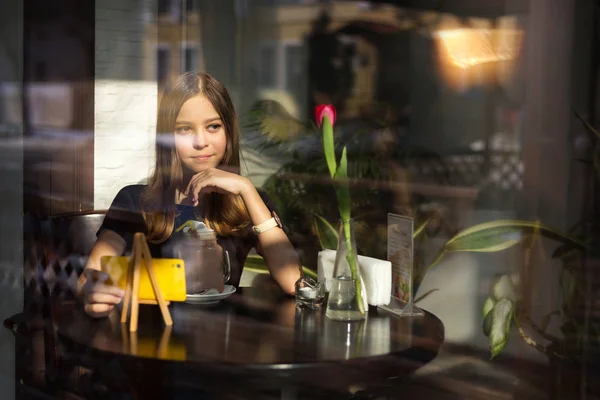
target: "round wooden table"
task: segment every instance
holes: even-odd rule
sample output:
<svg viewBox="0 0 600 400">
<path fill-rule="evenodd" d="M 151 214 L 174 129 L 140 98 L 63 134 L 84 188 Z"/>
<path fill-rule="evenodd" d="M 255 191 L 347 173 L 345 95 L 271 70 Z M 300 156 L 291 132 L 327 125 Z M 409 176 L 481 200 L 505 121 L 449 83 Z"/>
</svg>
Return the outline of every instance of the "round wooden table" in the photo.
<svg viewBox="0 0 600 400">
<path fill-rule="evenodd" d="M 335 393 L 348 394 L 348 390 L 373 388 L 389 385 L 392 380 L 408 376 L 418 368 L 434 358 L 444 340 L 444 327 L 440 320 L 428 311 L 423 317 L 400 317 L 371 307 L 365 321 L 347 323 L 329 320 L 323 311 L 296 308 L 295 299 L 256 288 L 239 288 L 234 295 L 214 306 L 202 306 L 177 303 L 169 305 L 174 324 L 169 328 L 165 327 L 157 306 L 140 306 L 138 333 L 130 333 L 127 325 L 120 325 L 117 311 L 108 319 L 94 320 L 78 308 L 56 313 L 55 319 L 58 338 L 69 358 L 76 359 L 79 364 L 95 370 L 107 380 L 136 391 L 155 395 L 174 386 L 195 386 L 224 398 L 225 393 L 257 393 L 277 389 L 284 394 L 315 391 L 329 398 Z"/>
</svg>

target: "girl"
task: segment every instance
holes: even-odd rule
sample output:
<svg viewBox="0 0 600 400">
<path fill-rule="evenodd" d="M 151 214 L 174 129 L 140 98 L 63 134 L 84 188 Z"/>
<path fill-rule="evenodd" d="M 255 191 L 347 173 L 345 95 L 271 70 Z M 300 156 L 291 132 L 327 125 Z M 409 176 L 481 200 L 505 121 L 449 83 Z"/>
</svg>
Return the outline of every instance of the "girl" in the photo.
<svg viewBox="0 0 600 400">
<path fill-rule="evenodd" d="M 173 86 L 166 89 L 158 108 L 156 147 L 156 165 L 147 185 L 133 185 L 123 188 L 116 196 L 97 234 L 98 238 L 93 248 L 80 283 L 86 312 L 95 317 L 107 316 L 122 299 L 124 292 L 116 287 L 102 284 L 108 277 L 100 271 L 100 257 L 108 255 L 119 255 L 131 250 L 133 236 L 138 231 L 146 234 L 153 257 L 173 258 L 172 247 L 180 234 L 175 230 L 189 220 L 201 220 L 218 234 L 218 243 L 229 252 L 231 267 L 230 284 L 238 285 L 242 269 L 249 251 L 254 247 L 264 258 L 274 279 L 286 293 L 293 294 L 295 282 L 301 274 L 297 255 L 268 202 L 245 177 L 239 176 L 239 133 L 233 104 L 225 87 L 209 74 L 188 72 L 178 77 Z"/>
</svg>

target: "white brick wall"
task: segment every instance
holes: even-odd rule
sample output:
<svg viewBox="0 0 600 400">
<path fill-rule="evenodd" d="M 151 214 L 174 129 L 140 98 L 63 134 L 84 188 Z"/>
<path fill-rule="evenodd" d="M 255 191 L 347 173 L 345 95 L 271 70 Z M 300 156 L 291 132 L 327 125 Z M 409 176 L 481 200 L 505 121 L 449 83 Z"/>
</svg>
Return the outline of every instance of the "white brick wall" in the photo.
<svg viewBox="0 0 600 400">
<path fill-rule="evenodd" d="M 156 0 L 96 0 L 96 58 L 94 150 L 94 209 L 107 209 L 117 192 L 124 186 L 134 183 L 145 182 L 154 162 L 154 152 L 157 94 L 157 85 L 155 80 L 144 80 L 144 71 L 155 69 L 146 67 L 154 62 L 154 54 L 145 54 L 144 50 L 146 41 L 157 41 L 146 33 L 148 23 L 152 21 L 156 8 Z"/>
<path fill-rule="evenodd" d="M 95 124 L 94 163 L 94 209 L 104 209 L 109 207 L 112 200 L 119 189 L 128 184 L 145 181 L 154 163 L 155 126 L 156 116 L 156 98 L 157 88 L 154 82 L 96 81 L 95 90 Z"/>
</svg>

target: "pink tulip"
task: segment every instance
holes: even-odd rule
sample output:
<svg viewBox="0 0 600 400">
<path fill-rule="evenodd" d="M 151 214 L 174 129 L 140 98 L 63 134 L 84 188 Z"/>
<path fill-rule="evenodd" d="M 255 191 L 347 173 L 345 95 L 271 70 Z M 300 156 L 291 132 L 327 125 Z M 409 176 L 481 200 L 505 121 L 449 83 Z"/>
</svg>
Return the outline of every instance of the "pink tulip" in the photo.
<svg viewBox="0 0 600 400">
<path fill-rule="evenodd" d="M 315 107 L 315 117 L 318 127 L 321 128 L 322 123 L 324 116 L 328 117 L 333 128 L 336 120 L 336 108 L 332 105 L 328 105 L 320 104 Z"/>
</svg>

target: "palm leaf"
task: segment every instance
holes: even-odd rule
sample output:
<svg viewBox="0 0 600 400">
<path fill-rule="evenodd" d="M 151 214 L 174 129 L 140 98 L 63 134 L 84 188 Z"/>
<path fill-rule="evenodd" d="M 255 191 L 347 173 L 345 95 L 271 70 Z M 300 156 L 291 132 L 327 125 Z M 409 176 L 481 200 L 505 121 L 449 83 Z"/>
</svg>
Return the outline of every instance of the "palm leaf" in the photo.
<svg viewBox="0 0 600 400">
<path fill-rule="evenodd" d="M 257 273 L 264 274 L 269 274 L 269 269 L 264 258 L 258 255 L 249 255 L 247 258 L 243 268 L 250 271 Z M 302 270 L 304 275 L 314 279 L 318 279 L 316 272 L 306 267 L 302 266 Z"/>
<path fill-rule="evenodd" d="M 253 130 L 260 132 L 263 137 L 271 143 L 282 143 L 291 142 L 302 136 L 303 133 L 311 129 L 308 125 L 293 117 L 279 102 L 272 100 L 259 100 L 245 116 L 245 122 L 244 127 Z"/>
<path fill-rule="evenodd" d="M 334 227 L 325 219 L 319 215 L 315 214 L 313 218 L 314 222 L 313 222 L 315 231 L 322 249 L 327 249 L 336 250 L 338 241 L 338 234 Z"/>
</svg>

